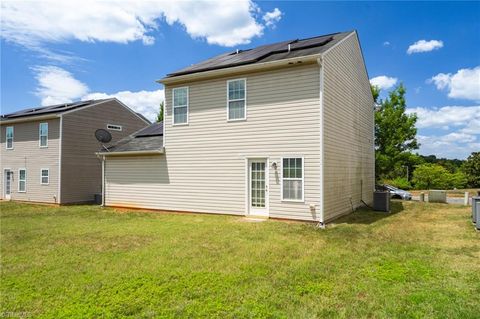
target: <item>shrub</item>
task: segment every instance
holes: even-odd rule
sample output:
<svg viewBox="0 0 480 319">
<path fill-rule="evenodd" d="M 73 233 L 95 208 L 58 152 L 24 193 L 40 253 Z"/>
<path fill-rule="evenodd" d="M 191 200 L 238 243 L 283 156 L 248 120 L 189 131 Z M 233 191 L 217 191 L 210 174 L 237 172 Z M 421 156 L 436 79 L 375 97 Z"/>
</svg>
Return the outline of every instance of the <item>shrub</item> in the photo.
<svg viewBox="0 0 480 319">
<path fill-rule="evenodd" d="M 450 176 L 449 184 L 450 188 L 454 188 L 461 189 L 466 187 L 467 183 L 467 177 L 463 172 L 459 171 L 452 174 L 452 173 L 449 174 Z"/>
<path fill-rule="evenodd" d="M 411 183 L 405 178 L 403 177 L 398 177 L 392 180 L 385 180 L 384 183 L 387 184 L 388 184 L 400 189 L 407 190 L 411 189 L 412 187 Z"/>
<path fill-rule="evenodd" d="M 443 189 L 447 189 L 449 185 L 449 172 L 443 167 L 439 165 L 435 164 L 422 164 L 417 167 L 413 173 L 412 181 L 417 189 L 431 189 L 436 188 Z"/>
<path fill-rule="evenodd" d="M 465 174 L 459 171 L 454 173 L 451 173 L 446 169 L 444 167 L 437 164 L 422 164 L 424 165 L 419 165 L 413 173 L 412 181 L 417 189 L 443 189 L 464 188 L 467 183 L 467 178 Z"/>
</svg>

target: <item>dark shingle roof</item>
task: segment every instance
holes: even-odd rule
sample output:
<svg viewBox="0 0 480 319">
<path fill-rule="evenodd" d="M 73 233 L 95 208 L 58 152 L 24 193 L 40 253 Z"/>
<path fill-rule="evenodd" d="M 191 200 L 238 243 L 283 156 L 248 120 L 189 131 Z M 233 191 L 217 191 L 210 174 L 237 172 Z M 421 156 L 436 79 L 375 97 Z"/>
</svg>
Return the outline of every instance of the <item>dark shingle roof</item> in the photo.
<svg viewBox="0 0 480 319">
<path fill-rule="evenodd" d="M 172 73 L 168 74 L 167 77 L 173 77 L 182 75 L 238 66 L 257 63 L 261 63 L 291 58 L 299 57 L 323 53 L 351 33 L 353 31 L 330 34 L 304 39 L 290 40 L 272 44 L 260 46 L 252 49 L 229 52 L 209 59 Z"/>
<path fill-rule="evenodd" d="M 93 100 L 81 101 L 70 103 L 58 104 L 49 106 L 32 108 L 22 110 L 9 114 L 1 115 L 1 119 L 4 120 L 17 118 L 31 116 L 48 114 L 55 113 L 61 113 L 72 110 L 88 106 L 97 103 L 108 100 L 109 99 L 101 99 L 97 100 Z"/>
<path fill-rule="evenodd" d="M 138 131 L 123 139 L 108 148 L 108 152 L 123 152 L 146 151 L 150 151 L 159 150 L 163 148 L 163 122 L 159 122 L 151 125 Z"/>
<path fill-rule="evenodd" d="M 158 123 L 153 123 L 153 124 L 146 127 L 135 133 L 134 134 L 135 137 L 146 137 L 163 135 L 163 122 L 156 122 Z"/>
</svg>

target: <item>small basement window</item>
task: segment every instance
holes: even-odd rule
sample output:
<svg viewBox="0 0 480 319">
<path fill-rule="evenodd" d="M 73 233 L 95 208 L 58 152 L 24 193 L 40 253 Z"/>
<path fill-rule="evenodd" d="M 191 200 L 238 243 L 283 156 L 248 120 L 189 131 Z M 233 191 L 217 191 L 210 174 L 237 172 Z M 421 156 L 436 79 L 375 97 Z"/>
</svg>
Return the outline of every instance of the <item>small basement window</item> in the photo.
<svg viewBox="0 0 480 319">
<path fill-rule="evenodd" d="M 41 169 L 41 184 L 44 185 L 48 185 L 49 183 L 49 169 Z"/>
<path fill-rule="evenodd" d="M 121 125 L 109 124 L 107 124 L 107 129 L 117 131 L 122 131 L 122 129 L 123 129 Z"/>
<path fill-rule="evenodd" d="M 18 189 L 18 192 L 26 192 L 26 169 L 19 169 Z"/>
</svg>

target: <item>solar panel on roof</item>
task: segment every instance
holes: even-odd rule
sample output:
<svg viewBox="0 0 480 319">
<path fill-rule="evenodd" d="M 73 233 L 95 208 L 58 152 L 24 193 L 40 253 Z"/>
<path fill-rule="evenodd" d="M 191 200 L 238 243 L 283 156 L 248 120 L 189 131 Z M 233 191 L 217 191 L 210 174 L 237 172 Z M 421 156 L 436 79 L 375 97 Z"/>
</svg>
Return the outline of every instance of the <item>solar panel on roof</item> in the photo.
<svg viewBox="0 0 480 319">
<path fill-rule="evenodd" d="M 226 53 L 172 73 L 166 76 L 171 77 L 193 73 L 225 68 L 232 67 L 266 61 L 272 61 L 286 58 L 303 56 L 313 54 L 317 54 L 322 52 L 324 46 L 333 41 L 337 41 L 352 32 L 346 32 L 342 33 L 336 33 L 312 38 L 283 41 L 278 43 L 270 44 L 247 50 Z M 312 52 L 311 48 L 318 48 L 317 52 Z M 305 52 L 293 52 L 293 51 L 305 50 Z"/>
<path fill-rule="evenodd" d="M 89 100 L 85 101 L 81 101 L 72 103 L 68 103 L 52 105 L 43 107 L 35 108 L 31 108 L 18 111 L 13 113 L 2 115 L 2 118 L 13 118 L 34 115 L 61 112 L 91 104 L 96 103 L 103 100 Z"/>
</svg>

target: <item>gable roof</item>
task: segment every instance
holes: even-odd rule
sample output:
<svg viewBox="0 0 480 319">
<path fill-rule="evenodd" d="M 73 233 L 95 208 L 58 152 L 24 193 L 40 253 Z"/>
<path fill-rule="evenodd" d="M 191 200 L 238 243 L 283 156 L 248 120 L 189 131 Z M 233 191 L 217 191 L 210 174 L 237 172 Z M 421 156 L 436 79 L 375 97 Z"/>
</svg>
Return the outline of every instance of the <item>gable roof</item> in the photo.
<svg viewBox="0 0 480 319">
<path fill-rule="evenodd" d="M 122 139 L 113 145 L 107 148 L 108 151 L 99 152 L 103 155 L 109 155 L 109 153 L 119 154 L 120 153 L 145 152 L 145 153 L 152 152 L 161 151 L 163 148 L 163 122 L 158 122 L 144 128 Z"/>
<path fill-rule="evenodd" d="M 93 105 L 105 101 L 112 99 L 100 99 L 98 100 L 94 100 L 80 101 L 72 103 L 68 103 L 52 105 L 43 107 L 38 107 L 25 109 L 12 113 L 1 115 L 1 120 L 13 119 L 23 117 L 42 115 L 50 114 L 55 113 L 63 113 L 69 111 L 78 109 Z"/>
<path fill-rule="evenodd" d="M 172 73 L 168 74 L 166 78 L 171 78 L 184 75 L 209 71 L 228 68 L 245 65 L 269 62 L 286 59 L 314 55 L 323 53 L 354 31 L 348 31 L 318 36 L 310 38 L 289 40 L 245 50 L 239 50 L 222 54 L 190 66 Z"/>
</svg>

